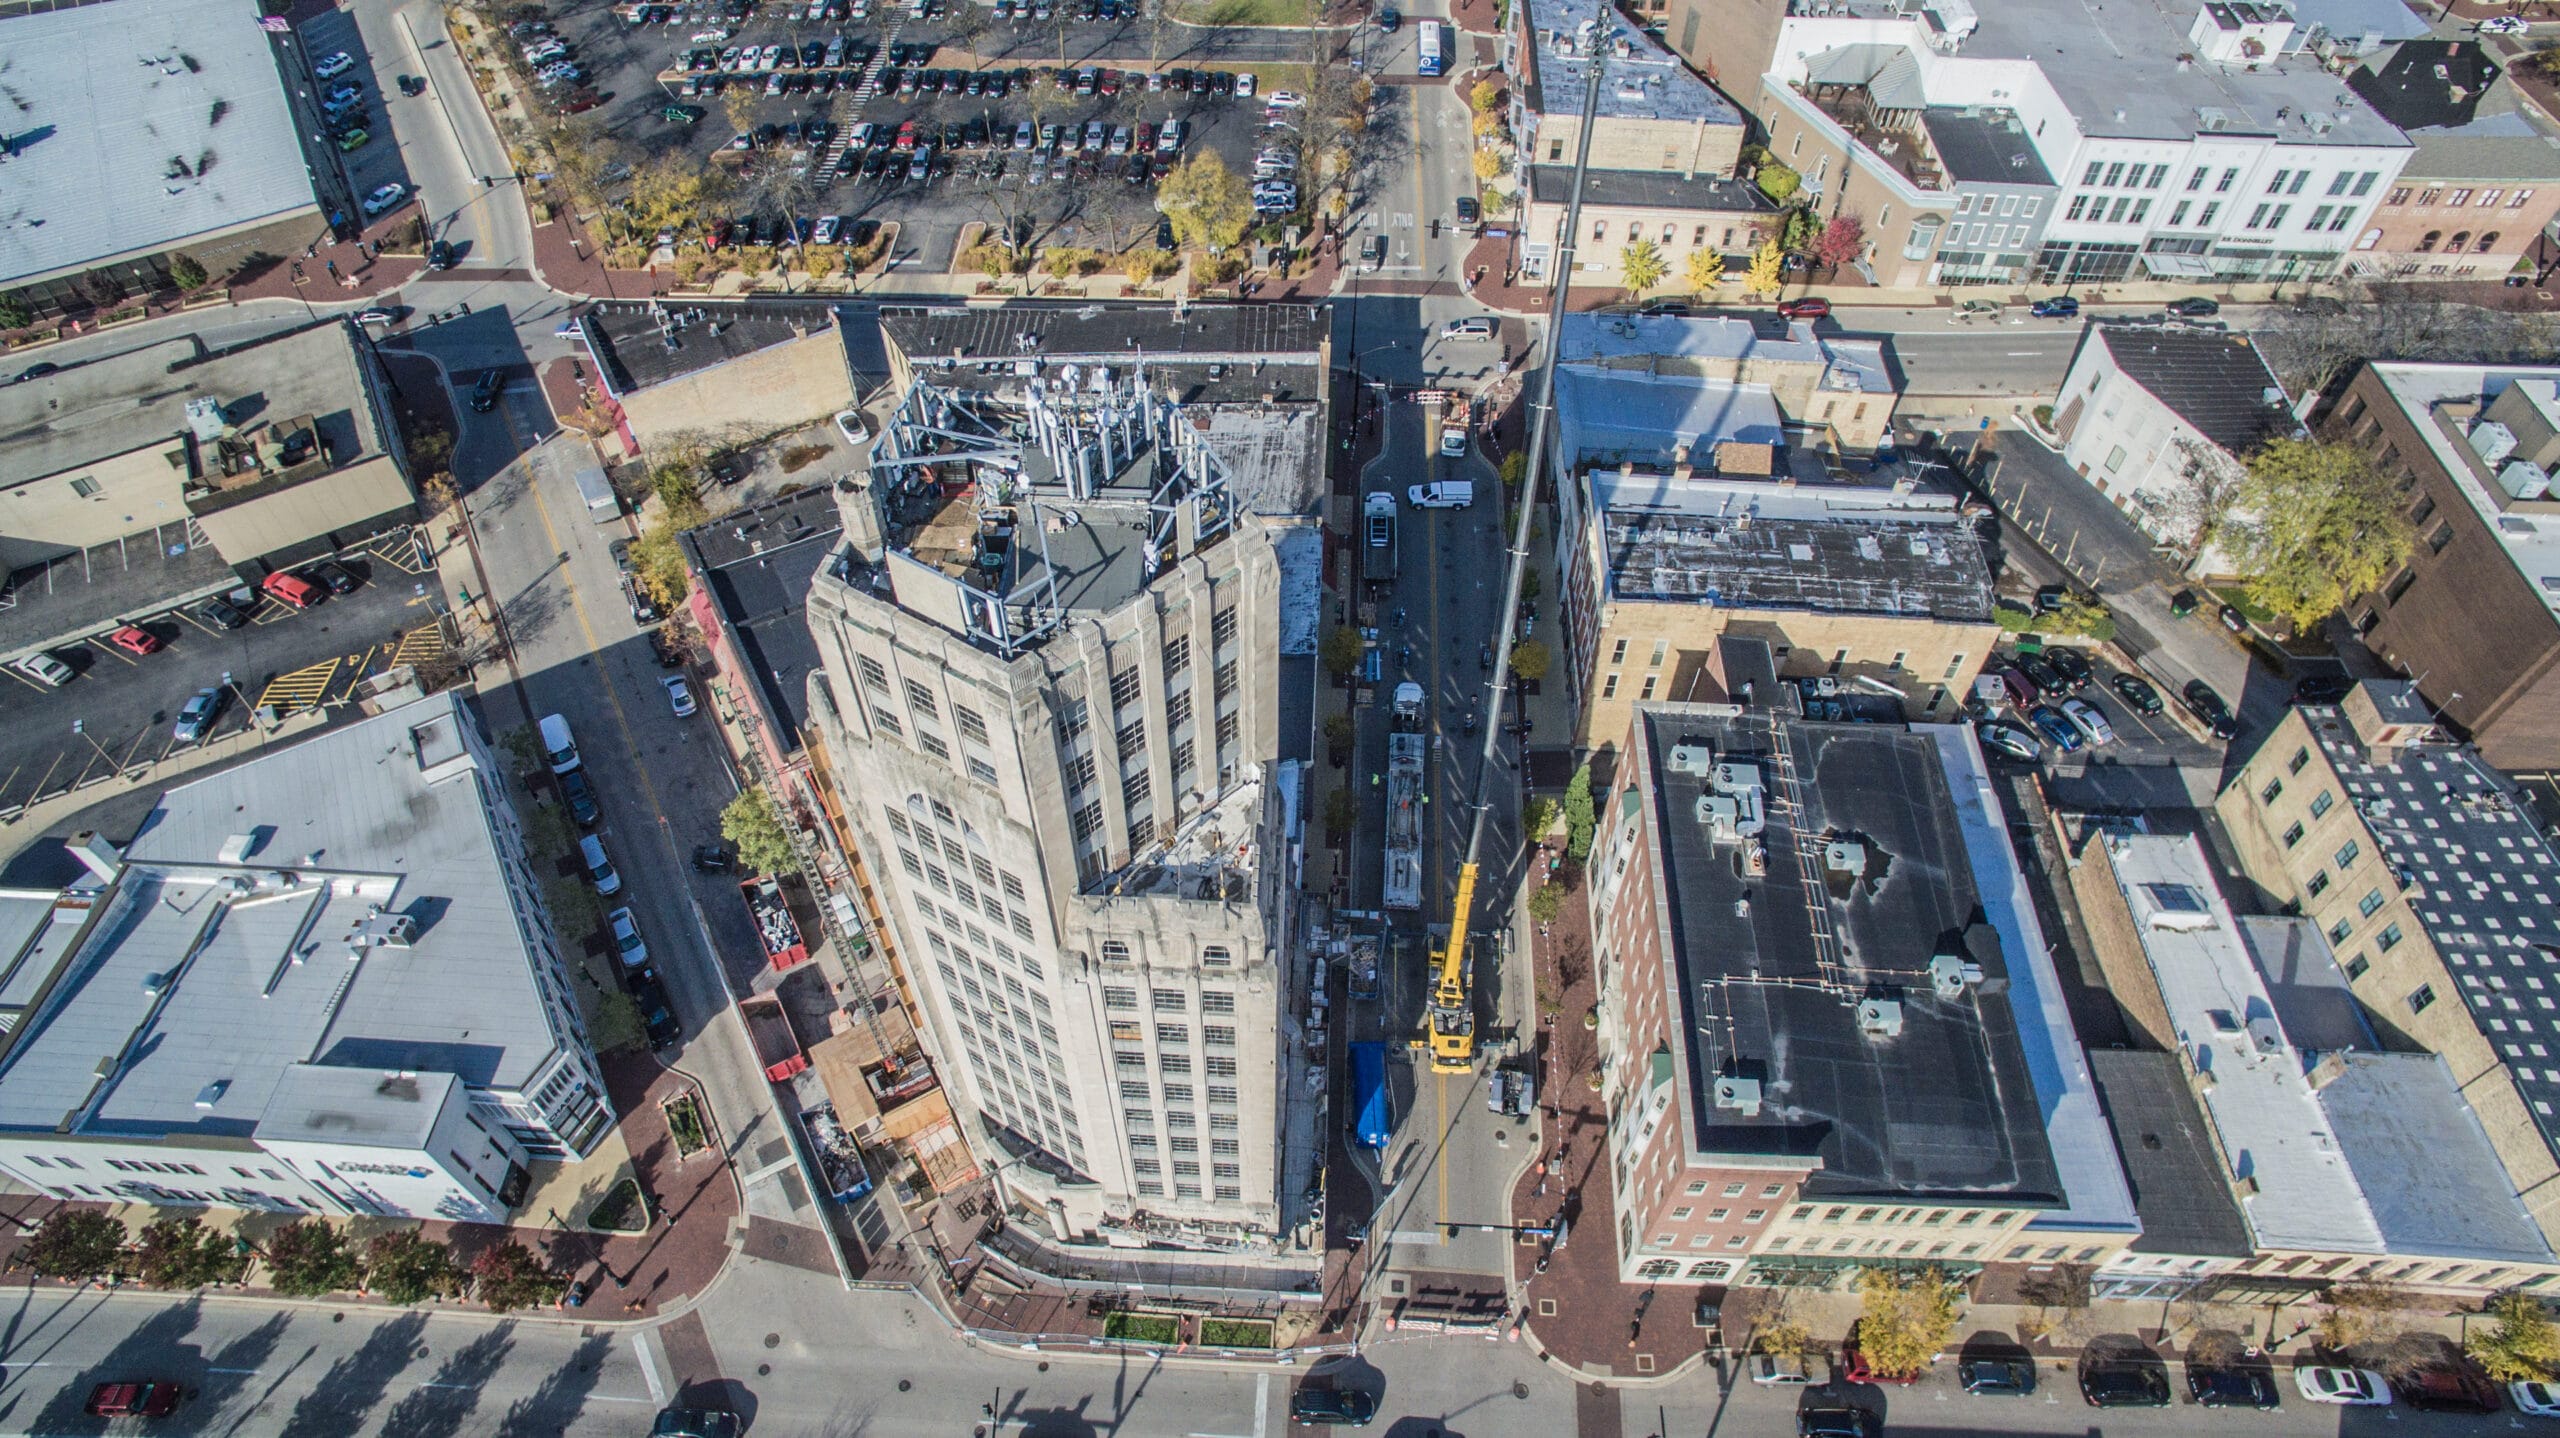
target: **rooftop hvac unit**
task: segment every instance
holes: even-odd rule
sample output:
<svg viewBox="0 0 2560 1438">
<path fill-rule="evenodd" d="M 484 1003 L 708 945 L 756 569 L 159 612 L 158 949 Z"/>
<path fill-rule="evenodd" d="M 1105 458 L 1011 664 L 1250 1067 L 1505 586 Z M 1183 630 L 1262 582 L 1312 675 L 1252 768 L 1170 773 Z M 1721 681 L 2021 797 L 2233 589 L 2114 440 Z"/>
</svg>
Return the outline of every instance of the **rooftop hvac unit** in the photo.
<svg viewBox="0 0 2560 1438">
<path fill-rule="evenodd" d="M 2533 462 L 2519 459 L 2506 464 L 2498 473 L 2498 484 L 2513 499 L 2526 501 L 2544 498 L 2550 488 L 2550 478 L 2547 472 Z"/>
<path fill-rule="evenodd" d="M 1762 1101 L 1762 1087 L 1759 1080 L 1729 1076 L 1719 1078 L 1715 1085 L 1714 1103 L 1718 1110 L 1731 1112 L 1743 1117 L 1758 1117 Z"/>
<path fill-rule="evenodd" d="M 2517 439 L 2508 427 L 2496 421 L 2482 420 L 2472 426 L 2467 436 L 2470 447 L 2486 464 L 2499 465 L 2517 448 Z"/>
<path fill-rule="evenodd" d="M 1858 1006 L 1858 1018 L 1861 1031 L 1873 1038 L 1894 1038 L 1899 1036 L 1903 1027 L 1903 1012 L 1901 1003 L 1897 1000 L 1881 998 L 1862 999 Z"/>
<path fill-rule="evenodd" d="M 1941 953 L 1932 958 L 1929 969 L 1934 990 L 1941 999 L 1952 1000 L 1960 996 L 1968 986 L 1982 983 L 1984 973 L 1980 965 L 1965 960 L 1955 953 Z"/>
<path fill-rule="evenodd" d="M 1710 746 L 1692 743 L 1681 743 L 1673 746 L 1666 759 L 1670 772 L 1703 776 L 1708 774 L 1714 768 Z"/>
<path fill-rule="evenodd" d="M 1825 866 L 1828 871 L 1856 876 L 1863 875 L 1866 865 L 1866 847 L 1855 841 L 1835 840 L 1825 844 L 1824 855 Z"/>
</svg>

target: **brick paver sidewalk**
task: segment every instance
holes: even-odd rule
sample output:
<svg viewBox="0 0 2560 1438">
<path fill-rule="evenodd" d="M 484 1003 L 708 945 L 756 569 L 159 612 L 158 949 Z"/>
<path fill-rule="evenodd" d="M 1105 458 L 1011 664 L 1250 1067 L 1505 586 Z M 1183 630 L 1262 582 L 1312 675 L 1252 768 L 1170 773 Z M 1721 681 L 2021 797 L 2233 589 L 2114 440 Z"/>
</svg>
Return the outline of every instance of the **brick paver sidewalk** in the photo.
<svg viewBox="0 0 2560 1438">
<path fill-rule="evenodd" d="M 1667 1373 L 1702 1350 L 1703 1332 L 1693 1325 L 1693 1291 L 1684 1286 L 1665 1290 L 1619 1282 L 1615 1262 L 1616 1217 L 1606 1147 L 1606 1118 L 1602 1095 L 1587 1081 L 1597 1064 L 1597 1039 L 1582 1021 L 1597 1000 L 1586 908 L 1577 892 L 1532 944 L 1541 1014 L 1538 1043 L 1543 1069 L 1543 1161 L 1532 1165 L 1514 1187 L 1511 1209 L 1514 1223 L 1538 1225 L 1562 1217 L 1569 1223 L 1563 1245 L 1516 1248 L 1514 1277 L 1521 1285 L 1526 1331 L 1541 1350 L 1587 1375 L 1638 1376 Z"/>
</svg>

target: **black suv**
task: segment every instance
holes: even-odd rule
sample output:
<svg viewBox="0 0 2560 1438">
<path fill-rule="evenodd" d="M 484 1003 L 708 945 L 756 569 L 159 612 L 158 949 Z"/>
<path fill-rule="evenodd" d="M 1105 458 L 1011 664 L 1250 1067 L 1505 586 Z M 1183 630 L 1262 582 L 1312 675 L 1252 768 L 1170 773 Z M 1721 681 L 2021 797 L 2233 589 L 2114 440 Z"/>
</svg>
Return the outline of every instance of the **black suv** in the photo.
<svg viewBox="0 0 2560 1438">
<path fill-rule="evenodd" d="M 2059 646 L 2047 646 L 2042 652 L 2041 657 L 2047 665 L 2056 671 L 2074 693 L 2086 688 L 2094 677 L 2094 670 L 2087 658 L 2075 649 Z"/>
<path fill-rule="evenodd" d="M 2279 1406 L 2279 1393 L 2271 1375 L 2254 1370 L 2190 1364 L 2186 1370 L 2186 1380 L 2191 1399 L 2197 1405 L 2212 1408 L 2249 1408 L 2271 1411 Z"/>
<path fill-rule="evenodd" d="M 2182 691 L 2182 698 L 2189 709 L 2218 739 L 2229 740 L 2236 735 L 2236 723 L 2228 707 L 2219 695 L 2201 679 L 2190 681 Z"/>
<path fill-rule="evenodd" d="M 1375 1397 L 1363 1390 L 1302 1389 L 1293 1394 L 1290 1411 L 1292 1422 L 1304 1426 L 1366 1427 L 1375 1416 L 1377 1405 Z"/>
<path fill-rule="evenodd" d="M 2172 1401 L 2167 1379 L 2158 1367 L 2131 1363 L 2096 1363 L 2085 1367 L 2080 1374 L 2080 1387 L 2086 1403 L 2096 1407 L 2168 1407 Z"/>
<path fill-rule="evenodd" d="M 1966 1391 L 1983 1395 L 2028 1396 L 2036 1390 L 2036 1374 L 2033 1359 L 2022 1355 L 2006 1355 L 1995 1357 L 1961 1357 L 1956 1368 L 1959 1382 Z"/>
</svg>

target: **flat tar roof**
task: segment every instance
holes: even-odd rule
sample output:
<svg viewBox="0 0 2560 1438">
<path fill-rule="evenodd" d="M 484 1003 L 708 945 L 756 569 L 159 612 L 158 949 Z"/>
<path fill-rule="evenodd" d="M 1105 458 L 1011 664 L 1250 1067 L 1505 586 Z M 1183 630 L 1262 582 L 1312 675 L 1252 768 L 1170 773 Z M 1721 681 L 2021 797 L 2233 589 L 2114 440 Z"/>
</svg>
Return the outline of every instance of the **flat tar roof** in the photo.
<svg viewBox="0 0 2560 1438">
<path fill-rule="evenodd" d="M 1810 1198 L 1957 1198 L 2052 1209 L 2066 1202 L 2038 1091 L 2010 1004 L 2011 968 L 1985 912 L 1935 739 L 1883 726 L 1818 724 L 1715 706 L 1639 706 L 1676 978 L 1694 1039 L 1687 1052 L 1691 1140 L 1700 1152 L 1818 1159 L 1802 1191 Z M 1718 843 L 1698 813 L 1708 776 L 1670 764 L 1674 747 L 1704 746 L 1713 762 L 1755 765 L 1764 784 L 1790 801 L 1765 805 L 1766 874 L 1745 877 L 1734 845 Z M 1954 951 L 1981 968 L 1981 978 L 1942 998 L 1927 975 L 1933 956 Z M 1760 1080 L 1764 1100 L 1756 1115 L 1716 1105 L 1715 1080 L 1732 1073 Z M 1884 1038 L 1863 1031 L 1859 1002 L 1877 991 L 1899 1000 L 1899 1032 Z"/>
<path fill-rule="evenodd" d="M 20 11 L 0 19 L 0 51 L 7 53 L 10 155 L 0 166 L 10 212 L 0 230 L 0 286 L 126 254 L 156 252 L 198 236 L 253 226 L 318 208 L 271 39 L 258 25 L 259 7 L 245 0 L 109 0 L 99 3 Z"/>
<path fill-rule="evenodd" d="M 1931 106 L 1922 111 L 1921 119 L 1947 175 L 1955 181 L 1999 186 L 2050 187 L 2056 184 L 2012 110 L 1985 113 L 1980 107 Z"/>
<path fill-rule="evenodd" d="M 520 1087 L 557 1051 L 481 796 L 489 777 L 450 762 L 464 755 L 456 727 L 475 722 L 451 692 L 357 722 L 166 792 L 132 841 L 107 910 L 69 961 L 50 998 L 0 1053 L 0 1126 L 51 1131 L 60 1126 L 146 1138 L 177 1132 L 247 1137 L 295 1064 L 450 1073 L 475 1086 Z M 346 937 L 378 907 L 416 920 L 410 947 L 373 946 L 356 959 Z M 235 862 L 220 856 L 242 834 L 248 852 Z"/>
<path fill-rule="evenodd" d="M 2238 1258 L 2252 1255 L 2250 1235 L 2215 1152 L 2213 1134 L 2202 1117 L 2176 1054 L 2122 1049 L 2090 1049 L 2087 1056 L 2140 1217 L 2141 1234 L 2128 1246 L 2135 1252 Z"/>
<path fill-rule="evenodd" d="M 838 306 L 824 302 L 786 303 L 610 301 L 593 305 L 581 313 L 577 322 L 610 394 L 619 398 L 835 327 Z"/>
<path fill-rule="evenodd" d="M 822 666 L 822 658 L 806 621 L 805 606 L 812 578 L 824 564 L 841 531 L 840 517 L 829 489 L 809 488 L 725 515 L 687 532 L 682 540 L 756 686 L 756 699 L 789 750 L 799 747 L 806 714 L 807 678 Z"/>
<path fill-rule="evenodd" d="M 1592 170 L 1586 174 L 1583 199 L 1586 206 L 1625 206 L 1754 216 L 1774 214 L 1779 207 L 1754 184 L 1709 174 L 1690 176 L 1671 170 Z M 1571 200 L 1573 171 L 1570 165 L 1533 165 L 1530 171 L 1530 194 L 1536 203 L 1562 205 Z"/>
</svg>

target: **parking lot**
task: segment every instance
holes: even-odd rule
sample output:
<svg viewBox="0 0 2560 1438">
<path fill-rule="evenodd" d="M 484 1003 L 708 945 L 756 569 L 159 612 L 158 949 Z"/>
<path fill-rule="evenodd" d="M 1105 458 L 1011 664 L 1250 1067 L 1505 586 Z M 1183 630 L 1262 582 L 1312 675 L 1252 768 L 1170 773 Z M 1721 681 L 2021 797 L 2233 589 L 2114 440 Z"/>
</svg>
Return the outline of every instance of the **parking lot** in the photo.
<svg viewBox="0 0 2560 1438">
<path fill-rule="evenodd" d="M 400 530 L 339 559 L 359 587 L 302 611 L 260 595 L 240 628 L 224 630 L 189 606 L 139 619 L 135 625 L 160 642 L 154 653 L 134 654 L 101 636 L 48 651 L 71 667 L 76 677 L 55 689 L 13 670 L 0 671 L 10 723 L 0 729 L 0 808 L 14 809 L 107 774 L 161 763 L 182 746 L 174 730 L 182 708 L 199 690 L 215 689 L 217 708 L 203 738 L 210 740 L 247 727 L 256 708 L 270 705 L 282 716 L 316 704 L 342 702 L 360 679 L 397 663 L 433 661 L 445 652 L 434 609 L 414 589 L 421 576 L 409 531 Z"/>
<path fill-rule="evenodd" d="M 303 71 L 293 77 L 307 123 L 317 123 L 320 139 L 311 152 L 331 154 L 356 205 L 388 184 L 401 186 L 402 201 L 379 213 L 360 216 L 368 230 L 415 201 L 417 185 L 401 155 L 401 138 L 393 132 L 400 71 L 397 57 L 371 55 L 351 13 L 334 9 L 321 12 L 297 27 Z M 317 73 L 341 53 L 352 63 L 348 68 L 326 76 Z M 357 92 L 351 102 L 334 101 L 331 96 L 344 94 Z"/>
<path fill-rule="evenodd" d="M 964 225 L 1028 221 L 1039 241 L 1110 251 L 1144 242 L 1153 232 L 1154 176 L 1131 182 L 1128 155 L 1099 155 L 1088 172 L 1073 162 L 1077 141 L 1068 138 L 1033 177 L 1029 154 L 1010 148 L 1018 122 L 1131 129 L 1180 119 L 1188 129 L 1180 155 L 1213 146 L 1238 173 L 1250 172 L 1262 120 L 1261 95 L 1303 80 L 1304 66 L 1278 59 L 1305 40 L 1165 26 L 1161 37 L 1147 21 L 996 21 L 986 11 L 914 20 L 906 7 L 873 11 L 868 19 L 810 20 L 807 7 L 759 6 L 734 21 L 717 5 L 669 7 L 664 23 L 634 24 L 611 7 L 591 4 L 551 11 L 550 20 L 605 100 L 595 114 L 619 164 L 637 167 L 670 155 L 732 176 L 716 213 L 764 219 L 771 234 L 786 216 L 897 223 L 902 264 L 947 269 Z M 868 121 L 892 136 L 909 120 L 940 155 L 924 180 L 908 179 L 912 158 L 893 168 L 888 147 L 850 178 L 822 180 L 823 142 L 810 143 L 810 122 L 832 123 L 841 137 Z M 689 54 L 815 43 L 822 63 L 736 72 L 688 70 Z M 1144 71 L 1176 68 L 1255 73 L 1257 98 L 1148 91 Z M 871 92 L 865 84 L 892 70 L 977 74 L 982 93 L 929 93 L 925 82 Z M 1036 77 L 1063 62 L 1072 70 L 1088 64 L 1126 74 L 1116 95 L 1080 95 Z M 666 119 L 670 105 L 700 115 L 692 125 Z M 965 143 L 971 120 L 987 133 L 983 148 Z M 924 49 L 894 68 L 891 47 Z M 732 148 L 743 127 L 754 136 L 747 151 Z M 1258 61 L 1236 54 L 1258 49 L 1274 58 Z M 767 95 L 778 75 L 786 93 Z"/>
</svg>

